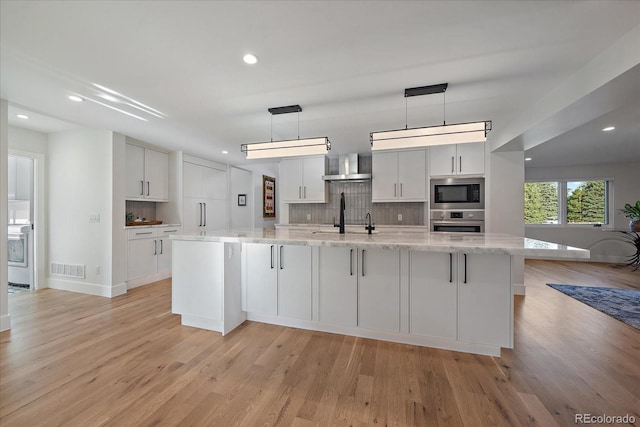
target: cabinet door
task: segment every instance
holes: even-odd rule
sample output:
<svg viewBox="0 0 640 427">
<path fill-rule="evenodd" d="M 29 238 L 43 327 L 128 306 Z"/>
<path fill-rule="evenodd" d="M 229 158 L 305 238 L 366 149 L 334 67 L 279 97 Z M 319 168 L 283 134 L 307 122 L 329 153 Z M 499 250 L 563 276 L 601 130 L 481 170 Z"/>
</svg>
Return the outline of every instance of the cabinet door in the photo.
<svg viewBox="0 0 640 427">
<path fill-rule="evenodd" d="M 358 326 L 364 328 L 396 332 L 400 330 L 400 289 L 399 250 L 367 249 L 360 251 L 358 298 Z"/>
<path fill-rule="evenodd" d="M 144 175 L 144 148 L 126 143 L 125 162 L 125 192 L 126 198 L 144 198 L 144 194 L 146 194 L 146 185 Z"/>
<path fill-rule="evenodd" d="M 202 225 L 204 221 L 203 214 L 204 211 L 202 203 L 203 203 L 202 199 L 194 198 L 183 198 L 183 214 L 182 225 L 185 234 L 192 234 L 197 233 L 202 230 Z"/>
<path fill-rule="evenodd" d="M 426 150 L 411 151 L 398 152 L 398 179 L 399 191 L 398 195 L 400 199 L 408 201 L 426 201 Z"/>
<path fill-rule="evenodd" d="M 358 277 L 357 254 L 357 249 L 333 247 L 319 247 L 319 321 L 354 327 L 357 326 L 357 281 Z"/>
<path fill-rule="evenodd" d="M 326 203 L 326 183 L 322 178 L 326 173 L 326 164 L 325 157 L 313 157 L 303 159 L 303 180 L 302 197 L 305 202 L 311 202 Z"/>
<path fill-rule="evenodd" d="M 156 238 L 149 238 L 147 239 L 128 240 L 128 246 L 129 250 L 128 255 L 128 273 L 127 278 L 132 279 L 149 275 L 156 273 L 157 269 L 156 259 L 158 248 L 158 243 Z"/>
<path fill-rule="evenodd" d="M 280 163 L 279 192 L 283 202 L 298 202 L 302 201 L 302 189 L 303 163 L 302 159 L 283 159 Z"/>
<path fill-rule="evenodd" d="M 172 240 L 168 237 L 158 237 L 157 242 L 157 272 L 160 273 L 171 272 Z"/>
<path fill-rule="evenodd" d="M 227 195 L 227 173 L 223 170 L 201 166 L 202 192 L 202 197 L 206 199 L 226 199 Z"/>
<path fill-rule="evenodd" d="M 276 316 L 277 312 L 277 245 L 261 244 L 246 244 L 246 248 L 247 252 L 246 257 L 246 304 L 247 312 L 252 312 Z"/>
<path fill-rule="evenodd" d="M 460 254 L 458 265 L 458 339 L 462 341 L 510 347 L 512 308 L 512 294 L 510 278 L 510 259 L 509 255 Z"/>
<path fill-rule="evenodd" d="M 444 338 L 455 340 L 457 335 L 457 254 L 431 252 L 411 251 L 410 256 L 410 300 L 409 304 L 410 318 L 410 334 Z"/>
<path fill-rule="evenodd" d="M 183 162 L 183 197 L 188 198 L 202 198 L 202 189 L 201 166 L 187 162 Z"/>
<path fill-rule="evenodd" d="M 278 315 L 280 316 L 307 320 L 311 320 L 311 246 L 278 245 Z"/>
<path fill-rule="evenodd" d="M 168 200 L 168 154 L 149 149 L 144 149 L 144 171 L 146 186 L 144 197 L 149 199 L 158 200 Z"/>
<path fill-rule="evenodd" d="M 211 231 L 227 229 L 227 201 L 223 199 L 201 199 L 200 202 L 204 203 L 203 210 L 203 227 L 202 231 Z"/>
<path fill-rule="evenodd" d="M 372 201 L 392 201 L 397 199 L 399 195 L 398 180 L 398 152 L 374 152 L 372 155 Z"/>
<path fill-rule="evenodd" d="M 430 147 L 429 161 L 430 159 L 429 168 L 430 176 L 435 176 L 452 175 L 456 174 L 456 147 L 455 143 L 450 145 L 443 145 Z"/>
<path fill-rule="evenodd" d="M 484 162 L 485 154 L 483 141 L 478 143 L 457 144 L 457 174 L 464 174 L 481 175 L 485 173 L 485 166 Z"/>
</svg>

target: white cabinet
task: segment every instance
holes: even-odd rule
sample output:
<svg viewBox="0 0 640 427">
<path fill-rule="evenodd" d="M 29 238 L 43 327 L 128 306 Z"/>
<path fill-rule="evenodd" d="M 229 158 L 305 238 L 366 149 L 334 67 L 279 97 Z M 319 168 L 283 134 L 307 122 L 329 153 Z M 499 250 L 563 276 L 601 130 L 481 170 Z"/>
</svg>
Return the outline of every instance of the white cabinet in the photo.
<svg viewBox="0 0 640 427">
<path fill-rule="evenodd" d="M 429 170 L 431 176 L 473 175 L 484 175 L 485 171 L 485 161 L 484 142 L 477 143 L 455 144 L 430 147 L 430 161 Z"/>
<path fill-rule="evenodd" d="M 249 243 L 245 244 L 246 256 L 246 311 L 275 316 L 277 313 L 278 293 L 277 272 L 277 265 L 276 254 L 278 245 L 258 244 L 253 244 Z"/>
<path fill-rule="evenodd" d="M 458 340 L 466 342 L 496 345 L 502 347 L 512 347 L 512 334 L 511 327 L 513 319 L 512 293 L 510 276 L 510 256 L 506 255 L 471 254 L 460 254 L 458 261 Z"/>
<path fill-rule="evenodd" d="M 31 196 L 33 183 L 33 160 L 28 158 L 13 156 L 8 156 L 7 172 L 8 180 L 8 200 L 31 200 Z"/>
<path fill-rule="evenodd" d="M 400 332 L 400 252 L 396 250 L 376 249 L 359 249 L 358 295 L 358 326 L 363 328 L 394 332 Z"/>
<path fill-rule="evenodd" d="M 319 247 L 319 321 L 323 322 L 353 327 L 357 326 L 358 271 L 357 254 L 357 249 L 353 248 L 327 247 Z"/>
<path fill-rule="evenodd" d="M 410 293 L 409 310 L 410 314 L 409 327 L 410 333 L 418 335 L 452 339 L 457 339 L 457 254 L 413 251 L 410 254 Z"/>
<path fill-rule="evenodd" d="M 134 284 L 138 285 L 156 280 L 162 277 L 169 277 L 171 273 L 172 242 L 169 235 L 182 233 L 180 227 L 141 227 L 128 230 L 127 280 L 135 280 Z"/>
<path fill-rule="evenodd" d="M 168 201 L 168 154 L 154 150 L 126 143 L 125 191 L 126 199 L 131 200 Z"/>
<path fill-rule="evenodd" d="M 411 151 L 403 151 L 373 152 L 372 157 L 372 202 L 403 201 L 426 201 L 426 150 L 413 150 Z"/>
<path fill-rule="evenodd" d="M 189 162 L 184 162 L 183 167 L 183 225 L 185 233 L 189 234 L 207 231 L 225 229 L 227 225 L 227 212 L 228 208 L 227 195 L 227 175 L 226 170 L 206 166 Z"/>
<path fill-rule="evenodd" d="M 241 307 L 241 243 L 233 243 L 175 240 L 174 245 L 174 275 L 172 281 L 172 313 L 181 314 L 181 324 L 222 332 L 222 336 L 233 330 L 246 319 Z"/>
<path fill-rule="evenodd" d="M 278 252 L 278 316 L 307 320 L 311 320 L 311 246 L 279 245 Z"/>
<path fill-rule="evenodd" d="M 449 339 L 469 343 L 511 347 L 512 293 L 510 282 L 510 257 L 506 255 L 440 253 L 414 251 L 410 252 L 410 334 Z"/>
<path fill-rule="evenodd" d="M 246 256 L 246 312 L 308 320 L 311 320 L 311 246 L 287 245 L 250 244 L 245 244 Z"/>
<path fill-rule="evenodd" d="M 324 155 L 318 157 L 294 158 L 281 160 L 280 165 L 280 182 L 279 186 L 280 196 L 285 203 L 326 203 L 326 183 L 322 178 L 326 173 L 327 159 Z"/>
</svg>

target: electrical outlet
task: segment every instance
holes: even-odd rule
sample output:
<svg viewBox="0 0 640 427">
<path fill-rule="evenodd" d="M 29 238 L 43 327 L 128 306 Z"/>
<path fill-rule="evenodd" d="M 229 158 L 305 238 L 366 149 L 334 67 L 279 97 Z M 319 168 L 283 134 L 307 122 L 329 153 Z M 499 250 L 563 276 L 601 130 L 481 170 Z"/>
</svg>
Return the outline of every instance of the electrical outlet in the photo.
<svg viewBox="0 0 640 427">
<path fill-rule="evenodd" d="M 399 222 L 402 222 L 403 220 L 403 216 L 400 212 L 397 216 Z"/>
<path fill-rule="evenodd" d="M 93 213 L 89 215 L 89 222 L 93 222 L 98 223 L 100 222 L 100 214 L 98 213 Z"/>
<path fill-rule="evenodd" d="M 306 216 L 307 221 L 310 221 L 311 219 L 311 214 L 309 213 L 307 213 Z"/>
</svg>

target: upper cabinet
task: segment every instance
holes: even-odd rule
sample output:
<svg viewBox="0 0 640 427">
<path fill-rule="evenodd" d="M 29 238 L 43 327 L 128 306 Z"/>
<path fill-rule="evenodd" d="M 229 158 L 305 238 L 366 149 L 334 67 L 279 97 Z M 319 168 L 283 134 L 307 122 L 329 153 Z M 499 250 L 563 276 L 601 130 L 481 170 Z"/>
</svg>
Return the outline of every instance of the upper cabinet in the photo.
<svg viewBox="0 0 640 427">
<path fill-rule="evenodd" d="M 127 200 L 168 201 L 169 197 L 168 192 L 168 154 L 155 150 L 127 143 L 126 146 L 126 182 L 125 192 Z"/>
<path fill-rule="evenodd" d="M 326 183 L 322 177 L 326 174 L 327 164 L 327 158 L 324 156 L 313 157 L 284 159 L 280 161 L 280 182 L 279 189 L 283 202 L 288 203 L 326 203 Z"/>
<path fill-rule="evenodd" d="M 472 143 L 444 145 L 430 147 L 430 176 L 436 176 L 469 175 L 484 175 L 485 171 L 485 161 L 484 142 Z"/>
<path fill-rule="evenodd" d="M 372 202 L 396 202 L 400 201 L 415 202 L 426 201 L 426 150 L 401 151 L 378 151 L 372 153 Z"/>
</svg>

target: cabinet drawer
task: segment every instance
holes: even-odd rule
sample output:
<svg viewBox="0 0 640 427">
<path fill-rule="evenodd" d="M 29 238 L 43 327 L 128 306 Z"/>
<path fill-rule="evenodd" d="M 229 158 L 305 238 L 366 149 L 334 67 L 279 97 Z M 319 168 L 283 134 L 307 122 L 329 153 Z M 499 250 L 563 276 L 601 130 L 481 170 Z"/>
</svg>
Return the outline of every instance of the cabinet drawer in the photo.
<svg viewBox="0 0 640 427">
<path fill-rule="evenodd" d="M 182 234 L 182 230 L 181 227 L 157 227 L 159 228 L 155 228 L 156 233 L 155 235 L 160 238 L 167 237 L 167 238 L 171 235 L 173 235 Z"/>
<path fill-rule="evenodd" d="M 149 238 L 156 237 L 157 233 L 155 228 L 147 227 L 149 228 L 144 228 L 128 229 L 128 240 L 132 240 Z"/>
</svg>

